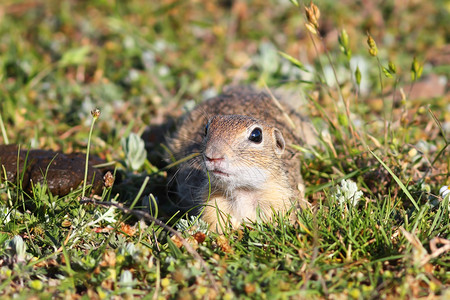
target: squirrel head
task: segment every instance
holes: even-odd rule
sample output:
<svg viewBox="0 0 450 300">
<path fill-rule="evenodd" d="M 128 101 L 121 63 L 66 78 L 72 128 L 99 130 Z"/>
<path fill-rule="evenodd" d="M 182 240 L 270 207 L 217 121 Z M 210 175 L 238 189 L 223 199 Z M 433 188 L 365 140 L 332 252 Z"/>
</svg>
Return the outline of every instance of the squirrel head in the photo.
<svg viewBox="0 0 450 300">
<path fill-rule="evenodd" d="M 282 164 L 281 157 L 285 150 L 286 144 L 281 131 L 274 127 L 262 121 L 249 116 L 233 115 L 217 115 L 208 121 L 205 127 L 205 135 L 203 141 L 203 145 L 202 154 L 205 168 L 210 174 L 211 183 L 221 186 L 228 190 L 238 188 L 257 189 L 262 188 L 265 182 L 272 177 L 276 178 L 280 176 L 279 172 L 282 170 Z"/>
</svg>

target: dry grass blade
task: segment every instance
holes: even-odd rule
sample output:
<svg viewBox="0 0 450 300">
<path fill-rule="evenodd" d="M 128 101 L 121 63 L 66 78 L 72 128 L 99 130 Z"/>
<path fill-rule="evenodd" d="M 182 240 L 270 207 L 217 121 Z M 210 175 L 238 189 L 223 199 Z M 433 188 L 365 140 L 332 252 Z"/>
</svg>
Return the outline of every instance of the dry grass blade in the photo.
<svg viewBox="0 0 450 300">
<path fill-rule="evenodd" d="M 434 258 L 435 258 L 446 252 L 450 251 L 450 240 L 438 237 L 434 237 L 430 242 L 430 247 L 431 253 L 428 260 Z M 439 244 L 444 245 L 440 247 L 438 247 L 436 246 Z M 426 263 L 425 261 L 424 265 Z"/>
<path fill-rule="evenodd" d="M 436 258 L 445 253 L 450 251 L 450 240 L 438 237 L 434 237 L 430 242 L 430 247 L 431 253 L 429 254 L 415 235 L 406 231 L 403 227 L 399 227 L 405 237 L 411 244 L 420 254 L 420 260 L 418 263 L 419 266 L 422 267 L 428 263 L 431 259 Z M 437 247 L 438 244 L 444 245 L 440 247 Z"/>
</svg>

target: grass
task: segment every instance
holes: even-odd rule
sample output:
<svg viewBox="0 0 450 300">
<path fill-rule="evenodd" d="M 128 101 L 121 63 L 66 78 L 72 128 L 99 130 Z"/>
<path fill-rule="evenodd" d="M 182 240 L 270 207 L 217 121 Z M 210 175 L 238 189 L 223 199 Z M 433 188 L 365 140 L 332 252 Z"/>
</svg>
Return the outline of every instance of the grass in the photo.
<svg viewBox="0 0 450 300">
<path fill-rule="evenodd" d="M 10 0 L 1 4 L 0 45 L 0 141 L 67 152 L 86 150 L 116 164 L 125 186 L 106 189 L 101 199 L 107 206 L 79 201 L 86 192 L 82 187 L 63 197 L 50 195 L 45 185 L 35 184 L 32 195 L 25 194 L 19 182 L 0 181 L 0 294 L 2 298 L 54 297 L 111 298 L 248 298 L 265 299 L 288 298 L 445 298 L 450 294 L 449 198 L 439 198 L 439 188 L 449 184 L 450 164 L 448 95 L 418 97 L 415 90 L 433 74 L 448 80 L 449 67 L 439 54 L 448 41 L 449 8 L 445 1 L 439 1 L 399 5 L 385 2 L 375 7 L 324 0 L 316 3 L 321 12 L 317 28 L 304 14 L 302 5 L 267 1 L 235 2 L 231 9 L 229 2 L 164 1 L 152 3 L 139 0 L 125 2 L 99 1 L 45 1 L 23 2 Z M 298 147 L 304 154 L 302 169 L 309 199 L 315 208 L 297 212 L 297 223 L 290 224 L 287 217 L 279 216 L 277 222 L 249 224 L 241 230 L 219 235 L 205 231 L 199 222 L 176 221 L 149 195 L 163 192 L 165 171 L 157 144 L 147 148 L 147 160 L 143 160 L 143 145 L 134 133 L 141 135 L 147 126 L 161 126 L 197 101 L 220 91 L 223 86 L 230 83 L 253 84 L 295 91 L 296 98 L 321 135 L 321 146 L 313 149 Z M 150 204 L 144 209 L 180 229 L 182 237 L 167 230 L 149 214 L 141 221 L 123 207 L 141 206 L 147 199 Z M 90 139 L 91 112 L 96 106 L 101 110 Z M 344 179 L 350 179 L 357 184 L 352 193 L 340 183 Z M 376 41 L 377 55 L 368 54 L 374 43 L 367 44 L 367 32 Z M 363 192 L 356 204 L 352 203 L 356 191 Z"/>
</svg>

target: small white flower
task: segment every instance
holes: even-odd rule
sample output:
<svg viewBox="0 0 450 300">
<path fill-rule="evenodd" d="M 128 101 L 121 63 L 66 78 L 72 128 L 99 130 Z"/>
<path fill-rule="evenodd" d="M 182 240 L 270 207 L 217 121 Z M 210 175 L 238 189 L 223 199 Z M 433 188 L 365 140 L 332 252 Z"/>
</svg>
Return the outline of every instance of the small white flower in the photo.
<svg viewBox="0 0 450 300">
<path fill-rule="evenodd" d="M 133 278 L 132 273 L 128 270 L 124 270 L 121 274 L 119 284 L 126 289 L 131 289 L 133 285 Z"/>
<path fill-rule="evenodd" d="M 449 196 L 450 192 L 449 186 L 442 186 L 439 191 L 439 194 L 443 197 L 441 198 L 445 198 L 448 194 Z"/>
<path fill-rule="evenodd" d="M 355 182 L 349 179 L 345 180 L 342 180 L 340 184 L 336 189 L 332 195 L 331 198 L 338 202 L 340 206 L 344 206 L 345 204 L 349 203 L 353 206 L 356 206 L 359 200 L 363 194 L 362 191 L 358 190 L 358 188 Z"/>
<path fill-rule="evenodd" d="M 141 59 L 144 65 L 145 69 L 150 70 L 154 68 L 156 59 L 155 53 L 152 51 L 144 51 L 141 56 Z"/>
<path fill-rule="evenodd" d="M 129 82 L 135 82 L 139 80 L 140 74 L 136 69 L 130 69 L 128 73 L 128 77 L 127 75 L 126 80 Z"/>
<path fill-rule="evenodd" d="M 164 65 L 160 66 L 159 67 L 157 70 L 159 76 L 161 77 L 165 77 L 170 74 L 170 70 L 169 67 L 168 67 Z"/>
<path fill-rule="evenodd" d="M 430 196 L 430 201 L 428 202 L 428 206 L 429 204 L 431 208 L 434 208 L 439 207 L 439 206 L 444 204 L 446 200 L 446 197 L 450 195 L 450 187 L 446 185 L 443 185 L 439 190 L 439 194 L 442 198 L 442 199 L 438 197 L 434 196 Z M 450 200 L 449 202 L 449 210 L 450 208 Z"/>
</svg>

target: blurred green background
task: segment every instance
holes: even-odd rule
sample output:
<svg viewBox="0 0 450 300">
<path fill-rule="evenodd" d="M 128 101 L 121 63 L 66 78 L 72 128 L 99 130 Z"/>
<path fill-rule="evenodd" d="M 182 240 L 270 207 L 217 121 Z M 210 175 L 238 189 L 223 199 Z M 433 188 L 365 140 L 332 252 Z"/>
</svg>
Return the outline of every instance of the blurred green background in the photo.
<svg viewBox="0 0 450 300">
<path fill-rule="evenodd" d="M 129 131 L 143 132 L 145 125 L 163 123 L 167 114 L 179 113 L 184 101 L 192 99 L 198 101 L 217 93 L 227 84 L 251 84 L 260 86 L 265 82 L 271 87 L 286 85 L 295 86 L 305 93 L 320 90 L 320 86 L 335 84 L 324 51 L 324 45 L 330 50 L 342 88 L 351 87 L 351 72 L 346 71 L 348 60 L 339 50 L 338 35 L 342 28 L 349 34 L 353 65 L 358 64 L 362 72 L 361 99 L 352 109 L 364 113 L 378 113 L 381 109 L 377 62 L 367 53 L 366 32 L 370 32 L 377 43 L 382 64 L 393 61 L 399 71 L 399 86 L 411 83 L 409 70 L 414 56 L 424 65 L 424 75 L 435 74 L 440 76 L 439 94 L 435 95 L 418 95 L 429 100 L 436 97 L 447 101 L 450 47 L 449 16 L 450 5 L 448 1 L 316 1 L 321 10 L 320 27 L 323 43 L 316 38 L 315 45 L 305 27 L 303 9 L 286 0 L 274 1 L 142 1 L 109 1 L 105 0 L 87 1 L 18 1 L 4 0 L 0 5 L 0 108 L 10 142 L 30 144 L 34 147 L 44 147 L 69 151 L 85 147 L 91 108 L 98 107 L 102 110 L 96 147 L 107 155 L 113 151 L 121 137 Z M 285 52 L 301 61 L 310 72 L 302 72 L 279 55 L 277 51 Z M 331 100 L 323 91 L 317 98 L 326 108 Z M 389 93 L 395 82 L 384 78 L 385 86 L 383 93 Z M 444 118 L 449 121 L 448 109 Z M 432 82 L 431 91 L 437 89 Z"/>
</svg>

